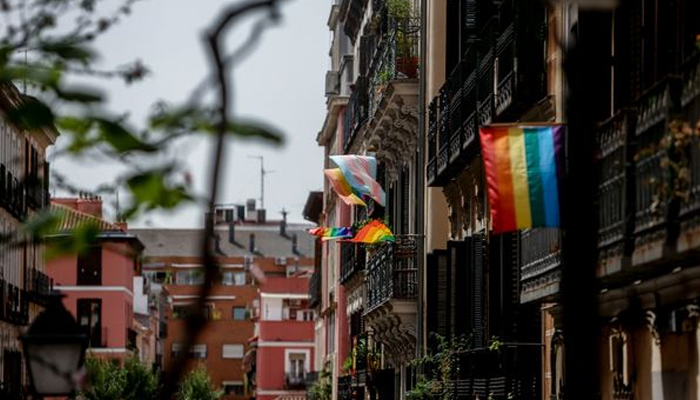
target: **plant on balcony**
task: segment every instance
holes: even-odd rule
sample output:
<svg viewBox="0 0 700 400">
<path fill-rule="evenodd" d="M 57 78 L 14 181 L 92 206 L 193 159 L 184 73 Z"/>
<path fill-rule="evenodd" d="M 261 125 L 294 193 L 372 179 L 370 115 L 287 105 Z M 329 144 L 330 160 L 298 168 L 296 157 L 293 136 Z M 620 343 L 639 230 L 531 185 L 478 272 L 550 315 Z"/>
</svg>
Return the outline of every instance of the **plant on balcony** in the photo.
<svg viewBox="0 0 700 400">
<path fill-rule="evenodd" d="M 412 11 L 412 7 L 411 0 L 388 0 L 386 3 L 387 11 L 389 16 L 397 20 L 404 19 L 411 17 Z"/>
<path fill-rule="evenodd" d="M 317 381 L 315 382 L 307 389 L 308 397 L 311 400 L 330 400 L 332 395 L 332 375 L 328 369 L 329 368 L 324 368 L 320 373 Z"/>
<path fill-rule="evenodd" d="M 457 337 L 449 340 L 438 334 L 431 334 L 437 344 L 435 352 L 431 351 L 425 356 L 414 359 L 411 363 L 415 366 L 421 366 L 429 373 L 420 377 L 419 382 L 408 394 L 409 398 L 416 400 L 432 398 L 437 395 L 444 400 L 452 398 L 453 393 L 449 392 L 450 383 L 458 378 L 459 374 L 459 354 L 460 354 L 471 348 L 471 338 L 463 335 Z"/>
<path fill-rule="evenodd" d="M 417 75 L 418 58 L 415 53 L 416 43 L 415 37 L 411 34 L 410 21 L 413 16 L 413 9 L 411 0 L 388 0 L 387 5 L 388 15 L 395 21 L 396 25 L 395 39 L 396 43 L 396 71 L 401 73 L 407 78 L 415 78 Z"/>
<path fill-rule="evenodd" d="M 196 369 L 189 373 L 182 382 L 176 396 L 176 400 L 219 400 L 223 394 L 223 391 L 215 389 L 208 373 L 206 369 L 203 365 L 199 365 Z"/>
</svg>

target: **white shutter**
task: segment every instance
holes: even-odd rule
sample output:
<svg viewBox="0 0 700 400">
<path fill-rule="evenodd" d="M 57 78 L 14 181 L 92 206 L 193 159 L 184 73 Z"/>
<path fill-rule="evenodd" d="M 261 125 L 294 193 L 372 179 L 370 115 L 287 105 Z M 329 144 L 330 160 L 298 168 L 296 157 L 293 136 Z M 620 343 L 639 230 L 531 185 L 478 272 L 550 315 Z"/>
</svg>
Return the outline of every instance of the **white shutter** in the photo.
<svg viewBox="0 0 700 400">
<path fill-rule="evenodd" d="M 233 358 L 240 359 L 244 357 L 244 346 L 241 344 L 224 344 L 222 347 L 222 358 L 229 359 Z"/>
</svg>

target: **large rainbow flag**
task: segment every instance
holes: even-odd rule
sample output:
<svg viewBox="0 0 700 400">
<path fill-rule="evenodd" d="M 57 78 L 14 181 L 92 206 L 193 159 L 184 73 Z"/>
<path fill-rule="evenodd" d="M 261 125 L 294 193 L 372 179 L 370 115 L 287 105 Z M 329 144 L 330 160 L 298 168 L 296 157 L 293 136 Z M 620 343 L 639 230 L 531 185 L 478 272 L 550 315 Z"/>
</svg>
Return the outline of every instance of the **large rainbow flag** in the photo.
<svg viewBox="0 0 700 400">
<path fill-rule="evenodd" d="M 390 229 L 383 223 L 377 220 L 372 220 L 359 230 L 351 241 L 363 243 L 376 243 L 382 241 L 394 242 L 395 238 Z"/>
<path fill-rule="evenodd" d="M 338 167 L 349 184 L 357 193 L 371 197 L 374 201 L 383 206 L 385 203 L 385 192 L 376 180 L 377 168 L 377 162 L 375 158 L 371 156 L 349 155 L 335 155 L 329 157 Z"/>
<path fill-rule="evenodd" d="M 366 204 L 358 195 L 356 191 L 352 188 L 339 168 L 335 168 L 333 169 L 325 169 L 324 172 L 334 190 L 345 203 L 349 205 L 353 205 L 366 206 Z"/>
<path fill-rule="evenodd" d="M 480 138 L 487 183 L 493 234 L 515 231 L 519 229 L 535 227 L 556 227 L 560 225 L 559 200 L 559 189 L 563 168 L 563 158 L 564 126 L 500 126 L 496 125 L 480 128 Z"/>
<path fill-rule="evenodd" d="M 328 240 L 337 239 L 348 239 L 353 237 L 352 228 L 348 227 L 317 227 L 309 230 L 309 234 L 319 237 L 324 241 Z"/>
</svg>

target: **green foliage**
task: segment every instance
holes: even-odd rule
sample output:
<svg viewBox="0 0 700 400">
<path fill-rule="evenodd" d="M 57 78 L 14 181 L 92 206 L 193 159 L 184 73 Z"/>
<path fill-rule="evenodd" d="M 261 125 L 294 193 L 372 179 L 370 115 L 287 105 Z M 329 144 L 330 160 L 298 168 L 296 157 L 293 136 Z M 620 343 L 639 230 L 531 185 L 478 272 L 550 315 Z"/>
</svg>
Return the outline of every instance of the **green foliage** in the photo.
<svg viewBox="0 0 700 400">
<path fill-rule="evenodd" d="M 449 382 L 454 381 L 459 375 L 459 354 L 463 353 L 471 348 L 471 338 L 463 335 L 448 340 L 444 337 L 438 334 L 431 334 L 437 345 L 436 353 L 431 352 L 424 356 L 411 361 L 413 366 L 421 366 L 429 371 L 429 376 L 422 376 L 411 395 L 413 399 L 425 399 L 429 394 L 441 394 L 443 399 L 450 399 L 452 394 L 447 390 Z"/>
<path fill-rule="evenodd" d="M 311 385 L 307 390 L 308 398 L 311 400 L 330 400 L 332 395 L 332 375 L 328 368 L 324 368 L 324 370 L 320 372 L 318 380 Z"/>
<path fill-rule="evenodd" d="M 100 359 L 96 357 L 87 357 L 85 364 L 89 385 L 79 395 L 86 400 L 155 400 L 158 394 L 159 386 L 158 376 L 152 371 L 150 367 L 141 362 L 137 358 L 132 356 L 125 361 L 124 365 L 120 365 L 115 361 Z"/>
<path fill-rule="evenodd" d="M 189 373 L 182 382 L 176 396 L 177 400 L 218 400 L 223 395 L 223 391 L 219 390 L 215 390 L 207 371 L 202 365 L 200 365 Z"/>
<path fill-rule="evenodd" d="M 389 16 L 395 19 L 403 19 L 411 17 L 412 7 L 411 0 L 387 0 L 386 5 Z"/>
</svg>

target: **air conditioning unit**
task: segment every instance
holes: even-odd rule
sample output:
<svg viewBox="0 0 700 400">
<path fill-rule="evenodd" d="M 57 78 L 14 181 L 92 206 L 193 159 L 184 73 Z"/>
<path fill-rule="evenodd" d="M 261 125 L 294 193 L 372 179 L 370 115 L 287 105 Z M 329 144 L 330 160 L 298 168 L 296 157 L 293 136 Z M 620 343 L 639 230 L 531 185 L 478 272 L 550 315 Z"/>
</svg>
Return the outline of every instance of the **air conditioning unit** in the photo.
<svg viewBox="0 0 700 400">
<path fill-rule="evenodd" d="M 279 266 L 283 266 L 287 265 L 287 259 L 284 257 L 276 257 L 275 262 L 275 264 Z"/>
<path fill-rule="evenodd" d="M 340 83 L 339 74 L 337 71 L 327 71 L 325 83 L 325 92 L 326 96 L 339 94 L 340 87 Z"/>
</svg>

